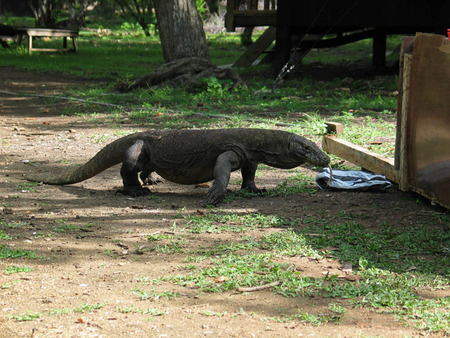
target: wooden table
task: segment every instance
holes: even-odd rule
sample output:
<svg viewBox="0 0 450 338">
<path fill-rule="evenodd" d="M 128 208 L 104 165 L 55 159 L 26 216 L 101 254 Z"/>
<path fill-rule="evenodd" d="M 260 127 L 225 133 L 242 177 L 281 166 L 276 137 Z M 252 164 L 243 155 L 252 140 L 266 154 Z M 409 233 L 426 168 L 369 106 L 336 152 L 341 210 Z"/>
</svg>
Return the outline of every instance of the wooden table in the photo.
<svg viewBox="0 0 450 338">
<path fill-rule="evenodd" d="M 76 39 L 79 33 L 77 30 L 54 29 L 36 28 L 19 28 L 21 36 L 19 41 L 21 41 L 23 36 L 26 35 L 28 36 L 28 43 L 29 55 L 34 51 L 46 51 L 50 52 L 55 51 L 70 51 L 77 52 L 78 50 Z M 33 37 L 63 37 L 63 49 L 45 48 L 33 48 Z M 67 47 L 67 39 L 69 36 L 72 40 L 73 44 L 73 49 Z"/>
</svg>

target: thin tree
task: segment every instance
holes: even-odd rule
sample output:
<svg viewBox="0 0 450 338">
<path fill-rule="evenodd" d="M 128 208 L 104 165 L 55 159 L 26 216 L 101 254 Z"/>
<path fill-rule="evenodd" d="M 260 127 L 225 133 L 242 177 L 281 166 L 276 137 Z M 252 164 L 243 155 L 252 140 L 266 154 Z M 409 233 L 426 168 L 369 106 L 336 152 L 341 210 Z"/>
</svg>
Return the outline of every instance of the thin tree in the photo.
<svg viewBox="0 0 450 338">
<path fill-rule="evenodd" d="M 153 15 L 153 0 L 114 0 L 121 8 L 123 12 L 128 13 L 133 17 L 143 30 L 146 36 L 151 36 L 149 26 L 152 22 L 154 20 Z"/>
</svg>

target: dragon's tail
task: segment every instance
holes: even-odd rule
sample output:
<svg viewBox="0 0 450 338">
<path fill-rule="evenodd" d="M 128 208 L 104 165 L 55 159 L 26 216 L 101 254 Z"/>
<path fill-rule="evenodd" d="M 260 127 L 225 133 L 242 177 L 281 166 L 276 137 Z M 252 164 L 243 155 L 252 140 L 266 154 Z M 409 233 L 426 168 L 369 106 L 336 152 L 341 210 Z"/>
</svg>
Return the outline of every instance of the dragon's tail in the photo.
<svg viewBox="0 0 450 338">
<path fill-rule="evenodd" d="M 59 174 L 51 175 L 53 174 L 45 174 L 27 175 L 26 179 L 29 181 L 38 182 L 53 185 L 63 185 L 77 183 L 88 179 L 115 165 L 122 162 L 124 153 L 139 137 L 139 133 L 134 133 L 114 141 L 106 146 L 87 162 L 83 165 L 71 171 Z"/>
</svg>

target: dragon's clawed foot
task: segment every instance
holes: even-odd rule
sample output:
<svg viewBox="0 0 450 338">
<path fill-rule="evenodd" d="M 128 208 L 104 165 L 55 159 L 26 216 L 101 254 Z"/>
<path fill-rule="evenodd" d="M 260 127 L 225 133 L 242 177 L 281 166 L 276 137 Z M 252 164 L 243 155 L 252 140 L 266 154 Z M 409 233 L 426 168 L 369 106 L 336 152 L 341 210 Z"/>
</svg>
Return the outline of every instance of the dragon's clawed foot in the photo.
<svg viewBox="0 0 450 338">
<path fill-rule="evenodd" d="M 152 192 L 148 189 L 141 186 L 128 186 L 118 190 L 117 189 L 116 194 L 121 194 L 133 197 L 144 196 L 150 195 L 151 193 Z"/>
</svg>

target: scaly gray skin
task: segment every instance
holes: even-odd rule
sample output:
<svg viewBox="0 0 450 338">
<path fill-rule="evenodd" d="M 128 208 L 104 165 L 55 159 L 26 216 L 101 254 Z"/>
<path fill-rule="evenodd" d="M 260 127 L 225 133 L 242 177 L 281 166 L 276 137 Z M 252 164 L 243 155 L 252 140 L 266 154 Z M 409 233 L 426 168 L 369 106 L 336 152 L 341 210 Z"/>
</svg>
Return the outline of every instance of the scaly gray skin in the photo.
<svg viewBox="0 0 450 338">
<path fill-rule="evenodd" d="M 151 130 L 132 134 L 114 141 L 106 146 L 84 165 L 70 172 L 52 176 L 29 176 L 27 180 L 56 185 L 64 185 L 80 182 L 94 176 L 112 166 L 122 162 L 122 166 L 120 171 L 123 181 L 123 188 L 120 192 L 132 196 L 149 195 L 150 191 L 142 186 L 139 177 L 143 183 L 154 183 L 153 172 L 170 181 L 181 184 L 196 184 L 215 180 L 207 194 L 207 205 L 217 205 L 224 199 L 231 172 L 241 168 L 242 176 L 242 188 L 257 193 L 264 191 L 257 188 L 254 181 L 257 165 L 261 163 L 277 168 L 288 169 L 296 167 L 304 163 L 320 166 L 328 166 L 330 158 L 312 142 L 298 135 L 283 131 L 239 128 L 237 129 L 203 130 Z"/>
</svg>

